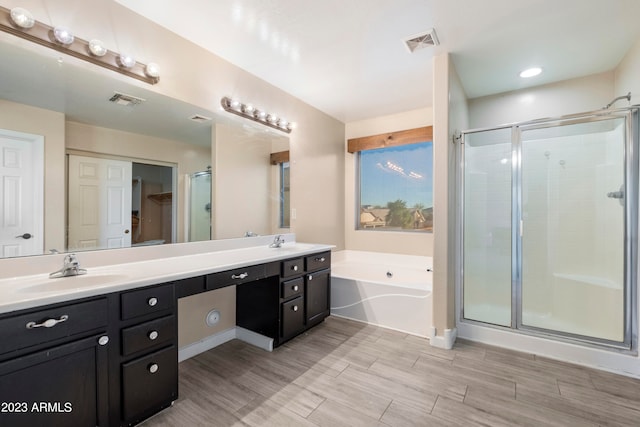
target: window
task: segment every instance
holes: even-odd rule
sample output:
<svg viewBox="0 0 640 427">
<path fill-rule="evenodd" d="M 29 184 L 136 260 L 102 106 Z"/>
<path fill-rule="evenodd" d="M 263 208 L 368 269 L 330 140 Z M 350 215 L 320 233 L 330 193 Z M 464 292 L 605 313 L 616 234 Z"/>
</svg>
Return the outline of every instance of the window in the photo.
<svg viewBox="0 0 640 427">
<path fill-rule="evenodd" d="M 280 170 L 279 177 L 280 175 L 280 198 L 279 219 L 280 217 L 279 226 L 281 228 L 290 228 L 290 165 L 288 161 L 279 164 Z"/>
<path fill-rule="evenodd" d="M 359 191 L 357 228 L 363 230 L 384 230 L 422 232 L 432 232 L 433 226 L 433 143 L 429 142 L 412 143 L 382 148 L 362 149 L 358 151 Z"/>
</svg>

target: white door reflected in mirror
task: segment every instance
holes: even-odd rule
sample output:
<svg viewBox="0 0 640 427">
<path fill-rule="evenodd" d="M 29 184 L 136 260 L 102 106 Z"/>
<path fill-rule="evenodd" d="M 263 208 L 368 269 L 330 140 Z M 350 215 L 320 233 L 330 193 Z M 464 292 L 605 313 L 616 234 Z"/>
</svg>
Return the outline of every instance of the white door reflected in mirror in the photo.
<svg viewBox="0 0 640 427">
<path fill-rule="evenodd" d="M 43 194 L 44 158 L 44 140 L 42 136 L 9 131 L 0 129 L 0 258 L 42 254 L 44 242 L 43 234 L 44 226 Z"/>
</svg>

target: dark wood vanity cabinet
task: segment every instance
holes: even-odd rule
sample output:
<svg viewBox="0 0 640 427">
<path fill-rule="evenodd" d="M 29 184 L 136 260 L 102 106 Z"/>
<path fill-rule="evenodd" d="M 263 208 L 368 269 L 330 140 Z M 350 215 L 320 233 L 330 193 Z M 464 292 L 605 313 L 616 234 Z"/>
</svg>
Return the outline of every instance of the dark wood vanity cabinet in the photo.
<svg viewBox="0 0 640 427">
<path fill-rule="evenodd" d="M 330 287 L 330 251 L 316 254 L 251 266 L 125 291 L 0 315 L 0 426 L 127 426 L 137 424 L 172 404 L 178 397 L 178 375 L 177 298 L 227 286 L 236 285 L 236 325 L 273 339 L 275 347 L 319 323 L 329 315 Z"/>
<path fill-rule="evenodd" d="M 107 331 L 108 298 L 101 298 L 71 304 L 59 304 L 35 310 L 27 310 L 1 317 L 0 324 L 0 421 L 1 426 L 108 426 L 108 351 L 113 344 Z"/>
<path fill-rule="evenodd" d="M 121 405 L 118 417 L 121 425 L 133 425 L 149 417 L 162 409 L 171 405 L 178 397 L 178 370 L 177 317 L 175 287 L 173 283 L 168 283 L 126 292 L 120 294 L 119 350 L 112 364 L 119 374 L 119 384 L 118 388 Z"/>
</svg>

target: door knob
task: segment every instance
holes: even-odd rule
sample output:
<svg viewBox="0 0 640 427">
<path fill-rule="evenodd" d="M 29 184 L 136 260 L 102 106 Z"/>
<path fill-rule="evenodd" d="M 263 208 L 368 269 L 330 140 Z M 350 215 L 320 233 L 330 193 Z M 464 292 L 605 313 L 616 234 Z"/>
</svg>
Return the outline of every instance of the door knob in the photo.
<svg viewBox="0 0 640 427">
<path fill-rule="evenodd" d="M 127 229 L 123 232 L 126 234 L 127 234 L 131 231 Z"/>
<path fill-rule="evenodd" d="M 26 240 L 31 239 L 29 238 L 34 237 L 29 233 L 25 233 L 22 235 L 16 236 L 16 238 L 22 238 Z"/>
</svg>

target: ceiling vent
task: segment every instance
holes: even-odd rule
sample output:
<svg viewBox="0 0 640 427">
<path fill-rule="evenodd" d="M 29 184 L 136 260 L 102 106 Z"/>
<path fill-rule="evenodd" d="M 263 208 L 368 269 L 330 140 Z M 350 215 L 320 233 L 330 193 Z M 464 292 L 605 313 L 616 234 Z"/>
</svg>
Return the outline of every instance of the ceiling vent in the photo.
<svg viewBox="0 0 640 427">
<path fill-rule="evenodd" d="M 202 123 L 207 122 L 213 120 L 209 117 L 208 117 L 201 115 L 196 114 L 196 115 L 191 116 L 190 119 L 191 120 L 195 122 Z"/>
<path fill-rule="evenodd" d="M 145 99 L 139 98 L 134 96 L 117 92 L 108 100 L 119 105 L 128 106 L 134 106 L 145 102 Z"/>
<path fill-rule="evenodd" d="M 440 45 L 438 39 L 434 29 L 432 28 L 423 33 L 416 35 L 410 37 L 404 40 L 406 46 L 411 54 L 417 50 L 422 49 L 428 47 Z"/>
</svg>

